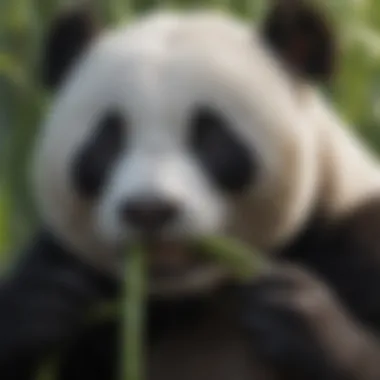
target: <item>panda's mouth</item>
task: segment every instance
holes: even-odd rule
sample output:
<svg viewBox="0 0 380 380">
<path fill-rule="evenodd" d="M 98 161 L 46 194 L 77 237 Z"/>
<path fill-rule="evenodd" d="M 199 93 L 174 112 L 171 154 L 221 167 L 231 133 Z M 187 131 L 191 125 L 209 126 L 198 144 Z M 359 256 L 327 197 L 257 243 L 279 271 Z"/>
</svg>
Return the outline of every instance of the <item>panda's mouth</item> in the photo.
<svg viewBox="0 0 380 380">
<path fill-rule="evenodd" d="M 204 291 L 211 288 L 227 276 L 225 270 L 207 258 L 207 257 L 198 245 L 190 242 L 164 241 L 155 240 L 146 244 L 148 272 L 150 287 L 152 293 L 171 295 L 182 294 L 188 292 Z"/>
<path fill-rule="evenodd" d="M 152 241 L 147 244 L 148 262 L 148 269 L 150 277 L 157 279 L 173 278 L 185 276 L 188 272 L 192 272 L 200 267 L 204 267 L 211 264 L 210 263 L 195 244 L 171 241 Z"/>
</svg>

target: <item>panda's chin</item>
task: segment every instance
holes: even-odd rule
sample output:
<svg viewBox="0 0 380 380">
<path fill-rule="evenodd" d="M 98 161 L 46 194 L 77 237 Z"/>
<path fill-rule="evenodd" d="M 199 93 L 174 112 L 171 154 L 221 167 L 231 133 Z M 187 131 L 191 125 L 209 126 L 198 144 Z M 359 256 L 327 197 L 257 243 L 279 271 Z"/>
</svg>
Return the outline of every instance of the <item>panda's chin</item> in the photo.
<svg viewBox="0 0 380 380">
<path fill-rule="evenodd" d="M 161 278 L 153 277 L 150 278 L 149 292 L 154 296 L 169 297 L 180 297 L 199 294 L 206 294 L 214 291 L 225 282 L 228 278 L 226 271 L 219 267 L 211 265 L 207 266 L 206 265 L 190 269 L 184 273 L 173 276 L 159 277 Z"/>
<path fill-rule="evenodd" d="M 146 249 L 148 266 L 149 290 L 152 295 L 165 296 L 181 296 L 199 293 L 206 293 L 214 290 L 227 279 L 227 273 L 223 268 L 206 259 L 206 256 L 194 244 L 187 242 L 165 241 L 156 241 L 148 243 Z"/>
</svg>

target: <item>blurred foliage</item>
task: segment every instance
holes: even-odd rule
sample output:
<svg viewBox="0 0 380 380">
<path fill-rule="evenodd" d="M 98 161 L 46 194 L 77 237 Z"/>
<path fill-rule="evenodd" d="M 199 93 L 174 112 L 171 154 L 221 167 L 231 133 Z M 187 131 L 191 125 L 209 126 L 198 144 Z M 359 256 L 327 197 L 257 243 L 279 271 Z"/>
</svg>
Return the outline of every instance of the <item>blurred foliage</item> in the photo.
<svg viewBox="0 0 380 380">
<path fill-rule="evenodd" d="M 33 204 L 28 189 L 28 159 L 33 138 L 48 98 L 38 82 L 38 55 L 45 30 L 55 12 L 64 1 L 56 0 L 0 0 L 0 257 L 6 258 L 6 253 L 20 245 L 32 230 L 36 220 Z M 340 112 L 369 142 L 374 148 L 380 150 L 380 0 L 325 0 L 323 5 L 327 8 L 336 28 L 341 43 L 342 55 L 338 72 L 330 92 L 333 101 Z M 221 7 L 250 20 L 260 20 L 268 4 L 269 0 L 143 0 L 96 0 L 106 23 L 112 24 L 158 6 L 177 7 L 189 7 L 201 5 Z"/>
</svg>

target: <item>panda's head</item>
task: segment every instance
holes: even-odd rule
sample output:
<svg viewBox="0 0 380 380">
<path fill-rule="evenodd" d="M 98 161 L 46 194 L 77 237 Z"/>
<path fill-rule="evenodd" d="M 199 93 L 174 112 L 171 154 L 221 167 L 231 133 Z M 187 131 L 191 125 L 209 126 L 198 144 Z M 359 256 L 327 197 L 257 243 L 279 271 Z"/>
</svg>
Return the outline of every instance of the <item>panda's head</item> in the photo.
<svg viewBox="0 0 380 380">
<path fill-rule="evenodd" d="M 331 66 L 330 41 L 321 21 L 300 10 L 290 18 L 280 7 L 271 14 L 261 33 L 231 17 L 215 12 L 176 13 L 164 12 L 150 15 L 117 30 L 103 31 L 96 28 L 85 9 L 69 10 L 59 17 L 48 38 L 44 64 L 45 82 L 57 92 L 37 142 L 34 176 L 35 192 L 44 222 L 75 251 L 107 270 L 117 270 L 119 256 L 129 242 L 138 237 L 148 237 L 152 242 L 150 255 L 153 265 L 152 275 L 158 285 L 193 289 L 212 284 L 221 274 L 220 270 L 206 263 L 190 250 L 191 242 L 203 236 L 222 234 L 232 235 L 260 248 L 271 249 L 289 237 L 303 221 L 311 205 L 315 187 L 315 134 L 308 125 L 307 92 L 302 75 L 320 79 L 329 77 Z M 294 51 L 299 42 L 305 43 Z"/>
</svg>

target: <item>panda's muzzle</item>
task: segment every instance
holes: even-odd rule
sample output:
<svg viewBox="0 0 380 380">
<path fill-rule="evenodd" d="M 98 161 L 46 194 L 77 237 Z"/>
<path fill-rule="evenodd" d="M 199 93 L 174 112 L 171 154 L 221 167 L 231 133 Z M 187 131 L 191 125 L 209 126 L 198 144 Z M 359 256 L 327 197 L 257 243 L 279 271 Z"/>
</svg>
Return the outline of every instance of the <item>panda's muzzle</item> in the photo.
<svg viewBox="0 0 380 380">
<path fill-rule="evenodd" d="M 134 230 L 140 236 L 147 252 L 149 257 L 149 270 L 151 277 L 160 278 L 175 276 L 180 276 L 193 267 L 197 261 L 188 245 L 184 242 L 169 241 L 162 238 L 162 234 L 163 230 L 175 221 L 179 213 L 179 208 L 175 203 L 168 200 L 156 197 L 134 197 L 125 202 L 120 209 L 121 217 L 124 223 Z"/>
<path fill-rule="evenodd" d="M 134 198 L 127 201 L 121 206 L 121 219 L 139 233 L 144 235 L 151 236 L 157 235 L 164 228 L 175 220 L 179 213 L 179 209 L 175 202 L 164 199 L 140 197 L 138 198 Z"/>
</svg>

